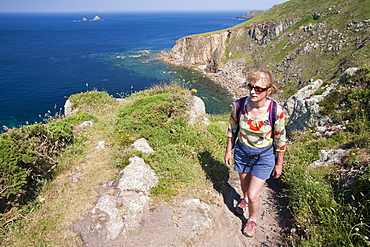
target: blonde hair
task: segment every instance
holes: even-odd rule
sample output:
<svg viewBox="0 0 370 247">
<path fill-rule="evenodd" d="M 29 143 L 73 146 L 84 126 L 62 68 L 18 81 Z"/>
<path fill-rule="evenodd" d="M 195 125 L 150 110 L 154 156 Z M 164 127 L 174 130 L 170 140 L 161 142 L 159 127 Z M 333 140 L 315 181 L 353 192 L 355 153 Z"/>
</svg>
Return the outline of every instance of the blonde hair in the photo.
<svg viewBox="0 0 370 247">
<path fill-rule="evenodd" d="M 272 89 L 271 94 L 277 93 L 278 92 L 278 88 L 275 77 L 271 71 L 267 70 L 260 69 L 260 70 L 251 71 L 247 73 L 246 78 L 247 85 L 249 83 L 255 83 L 258 81 L 265 83 L 266 87 L 270 88 Z"/>
</svg>

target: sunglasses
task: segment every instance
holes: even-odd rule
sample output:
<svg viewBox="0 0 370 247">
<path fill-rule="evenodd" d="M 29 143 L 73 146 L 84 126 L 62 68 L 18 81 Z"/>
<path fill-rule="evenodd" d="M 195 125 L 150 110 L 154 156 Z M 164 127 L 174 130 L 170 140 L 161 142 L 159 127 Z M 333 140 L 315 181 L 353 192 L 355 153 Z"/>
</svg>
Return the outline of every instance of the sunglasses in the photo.
<svg viewBox="0 0 370 247">
<path fill-rule="evenodd" d="M 253 85 L 249 83 L 247 86 L 247 88 L 251 91 L 253 89 L 254 89 L 256 93 L 261 93 L 265 91 L 271 87 L 264 88 L 257 86 Z"/>
</svg>

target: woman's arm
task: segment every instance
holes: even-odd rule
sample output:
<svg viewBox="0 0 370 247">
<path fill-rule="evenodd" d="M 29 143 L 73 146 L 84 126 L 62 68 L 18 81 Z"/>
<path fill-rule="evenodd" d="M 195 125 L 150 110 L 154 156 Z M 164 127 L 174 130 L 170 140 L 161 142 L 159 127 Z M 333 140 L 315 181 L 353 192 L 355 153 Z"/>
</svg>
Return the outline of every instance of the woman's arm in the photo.
<svg viewBox="0 0 370 247">
<path fill-rule="evenodd" d="M 278 178 L 280 177 L 282 173 L 283 163 L 284 156 L 284 152 L 277 152 L 277 159 L 276 164 L 273 171 L 272 175 L 274 178 Z"/>
<path fill-rule="evenodd" d="M 228 137 L 226 149 L 224 158 L 225 162 L 226 165 L 228 166 L 232 165 L 232 154 L 231 152 L 232 148 L 233 138 L 235 138 L 235 136 L 231 137 Z"/>
</svg>

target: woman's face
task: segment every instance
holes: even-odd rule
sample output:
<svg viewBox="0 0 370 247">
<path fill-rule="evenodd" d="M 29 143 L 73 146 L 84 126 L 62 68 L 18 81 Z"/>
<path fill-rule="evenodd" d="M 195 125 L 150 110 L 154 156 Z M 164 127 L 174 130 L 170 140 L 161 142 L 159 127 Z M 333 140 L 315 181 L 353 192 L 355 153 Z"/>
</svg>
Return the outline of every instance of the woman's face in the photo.
<svg viewBox="0 0 370 247">
<path fill-rule="evenodd" d="M 271 88 L 268 87 L 267 83 L 261 80 L 259 80 L 255 82 L 251 82 L 247 84 L 247 88 L 249 89 L 250 95 L 250 99 L 251 101 L 255 101 L 257 102 L 262 100 L 268 96 L 271 92 Z"/>
</svg>

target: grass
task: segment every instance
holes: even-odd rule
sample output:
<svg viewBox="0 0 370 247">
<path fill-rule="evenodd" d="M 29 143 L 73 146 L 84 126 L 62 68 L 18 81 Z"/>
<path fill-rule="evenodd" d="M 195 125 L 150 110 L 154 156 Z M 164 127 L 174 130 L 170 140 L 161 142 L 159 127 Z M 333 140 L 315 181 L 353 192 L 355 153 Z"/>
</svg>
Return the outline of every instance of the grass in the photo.
<svg viewBox="0 0 370 247">
<path fill-rule="evenodd" d="M 21 215 L 18 219 L 2 228 L 0 235 L 2 244 L 9 246 L 81 246 L 83 243 L 79 236 L 71 230 L 71 225 L 83 215 L 87 209 L 92 208 L 97 198 L 98 192 L 93 188 L 97 188 L 111 178 L 117 172 L 117 168 L 111 165 L 111 149 L 101 150 L 98 155 L 93 152 L 94 148 L 100 140 L 106 140 L 109 144 L 112 123 L 114 122 L 119 104 L 104 92 L 87 92 L 71 98 L 79 102 L 86 100 L 87 104 L 81 104 L 77 106 L 79 110 L 72 118 L 77 119 L 89 112 L 89 115 L 94 117 L 87 120 L 94 120 L 94 126 L 90 128 L 75 128 L 74 136 L 82 140 L 68 147 L 67 149 L 58 159 L 57 173 L 54 180 L 46 183 L 35 201 L 22 208 L 14 208 L 13 215 Z M 99 108 L 103 105 L 99 101 L 103 98 L 110 99 L 108 104 L 104 103 L 104 111 Z M 71 178 L 77 173 L 81 173 L 78 183 L 72 181 Z M 101 95 L 93 100 L 97 95 Z M 49 120 L 53 122 L 58 120 Z"/>
<path fill-rule="evenodd" d="M 368 103 L 369 68 L 362 68 L 353 76 L 348 79 L 336 100 L 329 98 L 323 101 L 334 106 L 332 109 L 328 109 L 324 112 L 331 115 L 337 120 L 329 122 L 327 126 L 342 124 L 346 125 L 346 130 L 337 132 L 329 138 L 315 135 L 311 129 L 294 134 L 291 138 L 297 138 L 289 148 L 286 157 L 286 167 L 282 179 L 287 186 L 285 191 L 289 202 L 289 208 L 295 220 L 291 242 L 292 246 L 370 246 L 369 204 L 370 200 L 369 191 L 369 156 L 370 152 L 369 147 L 368 130 L 370 126 Z M 319 159 L 319 149 L 343 148 L 349 151 L 340 164 L 334 167 L 324 167 L 314 168 L 308 167 L 312 162 Z M 332 94 L 333 98 L 337 94 Z"/>
<path fill-rule="evenodd" d="M 228 168 L 223 165 L 222 157 L 226 139 L 224 135 L 226 126 L 225 116 L 211 117 L 213 122 L 209 126 L 199 123 L 191 126 L 187 124 L 188 118 L 189 101 L 192 93 L 175 85 L 168 86 L 158 85 L 147 90 L 133 94 L 125 99 L 124 103 L 119 103 L 104 92 L 95 91 L 73 95 L 69 98 L 78 110 L 72 118 L 87 114 L 95 124 L 89 128 L 74 128 L 74 134 L 82 140 L 69 147 L 58 159 L 58 171 L 54 180 L 45 183 L 36 200 L 24 208 L 13 211 L 14 215 L 23 215 L 3 227 L 0 232 L 1 242 L 8 246 L 82 246 L 83 240 L 72 230 L 71 226 L 93 207 L 98 197 L 97 188 L 111 180 L 117 179 L 118 171 L 126 166 L 129 158 L 136 155 L 141 157 L 152 167 L 159 179 L 159 184 L 151 191 L 153 200 L 170 203 L 178 197 L 185 197 L 194 196 L 206 202 L 212 202 L 215 198 L 211 195 L 204 195 L 204 191 L 213 188 L 221 192 L 228 181 Z M 132 149 L 131 144 L 141 137 L 145 137 L 156 152 L 152 155 L 148 155 Z M 94 152 L 94 148 L 101 139 L 105 141 L 108 147 L 98 153 Z M 73 181 L 74 176 L 79 182 Z"/>
<path fill-rule="evenodd" d="M 218 56 L 223 63 L 243 58 L 245 63 L 242 69 L 246 71 L 256 68 L 268 68 L 275 72 L 276 77 L 281 79 L 280 83 L 292 93 L 298 90 L 313 78 L 321 78 L 332 84 L 344 70 L 351 67 L 360 67 L 369 66 L 368 25 L 365 21 L 369 19 L 370 5 L 368 1 L 362 0 L 357 1 L 331 0 L 324 1 L 320 0 L 309 1 L 299 0 L 294 0 L 277 5 L 259 15 L 236 26 L 208 33 L 193 35 L 200 36 L 246 28 L 244 34 L 232 39 L 232 35 L 224 41 L 227 48 Z M 253 40 L 249 34 L 249 27 L 267 20 L 272 20 L 278 23 L 284 20 L 289 20 L 291 26 L 280 32 L 278 36 L 267 34 L 264 40 Z M 305 31 L 301 28 L 309 25 L 313 26 L 311 30 Z M 285 91 L 284 96 L 287 98 L 292 95 Z M 295 80 L 290 80 L 292 75 L 296 75 Z M 274 33 L 274 27 L 272 29 L 270 33 Z M 200 51 L 203 47 L 198 47 Z"/>
<path fill-rule="evenodd" d="M 209 134 L 206 128 L 203 124 L 197 124 L 193 126 L 188 125 L 189 91 L 180 88 L 176 86 L 167 87 L 163 86 L 157 95 L 152 95 L 145 92 L 130 96 L 137 99 L 120 111 L 117 123 L 116 139 L 124 149 L 130 145 L 133 141 L 142 138 L 146 138 L 155 151 L 153 155 L 143 157 L 146 162 L 151 166 L 159 177 L 159 185 L 153 189 L 152 193 L 167 200 L 183 191 L 195 188 L 207 188 L 209 185 L 209 180 L 213 181 L 216 175 L 209 175 L 205 170 L 208 165 L 216 166 L 221 164 L 221 160 L 211 160 L 209 164 L 203 164 L 205 159 L 209 159 L 212 154 L 209 150 L 220 149 L 213 144 L 213 136 Z M 208 128 L 215 128 L 213 124 Z M 146 93 L 146 97 L 141 96 Z"/>
<path fill-rule="evenodd" d="M 209 116 L 210 125 L 199 123 L 188 125 L 188 114 L 191 92 L 174 85 L 159 85 L 127 97 L 123 103 L 119 103 L 104 92 L 89 92 L 72 97 L 78 109 L 74 119 L 85 114 L 95 121 L 93 127 L 86 129 L 76 128 L 73 133 L 84 141 L 77 142 L 68 148 L 59 159 L 58 174 L 53 181 L 46 183 L 36 200 L 20 211 L 15 210 L 13 215 L 22 215 L 1 229 L 1 241 L 8 246 L 77 246 L 83 244 L 83 240 L 71 229 L 71 225 L 82 217 L 87 210 L 92 209 L 98 197 L 97 188 L 108 181 L 117 179 L 119 170 L 127 166 L 129 158 L 136 155 L 141 157 L 152 167 L 159 179 L 159 184 L 151 190 L 153 202 L 171 203 L 180 198 L 196 197 L 213 204 L 214 197 L 203 192 L 212 188 L 221 193 L 227 184 L 229 168 L 224 165 L 222 159 L 226 142 L 225 133 L 228 115 Z M 294 218 L 294 225 L 287 240 L 291 246 L 365 246 L 369 244 L 369 184 L 370 178 L 368 129 L 370 125 L 367 105 L 369 73 L 367 68 L 363 68 L 345 83 L 346 92 L 342 92 L 342 100 L 336 104 L 346 104 L 350 111 L 337 111 L 341 106 L 334 108 L 331 113 L 337 112 L 335 121 L 327 124 L 332 125 L 343 122 L 347 127 L 346 131 L 340 131 L 328 138 L 312 134 L 315 130 L 311 129 L 292 134 L 293 143 L 288 148 L 282 181 L 285 186 L 285 194 L 289 202 L 288 207 Z M 340 166 L 332 167 L 310 168 L 309 164 L 319 159 L 319 150 L 332 148 L 344 148 L 350 151 Z M 148 155 L 132 149 L 131 144 L 139 138 L 146 138 L 156 153 Z M 92 152 L 100 140 L 105 140 L 109 147 L 98 153 Z M 70 179 L 78 174 L 79 182 L 74 182 Z M 355 183 L 349 181 L 346 177 L 352 178 Z M 98 103 L 101 99 L 107 102 Z M 356 170 L 357 174 L 349 173 Z"/>
<path fill-rule="evenodd" d="M 361 207 L 357 204 L 360 198 L 355 199 L 353 192 L 357 190 L 352 185 L 344 184 L 340 180 L 340 171 L 341 167 L 332 167 L 310 168 L 309 164 L 318 159 L 318 151 L 323 148 L 340 147 L 350 145 L 348 141 L 349 136 L 354 137 L 348 133 L 340 133 L 333 137 L 336 141 L 315 138 L 312 134 L 307 134 L 290 146 L 287 154 L 286 161 L 287 165 L 282 179 L 288 186 L 286 191 L 289 203 L 289 208 L 295 220 L 294 234 L 292 242 L 292 246 L 365 246 L 369 244 L 367 240 L 370 232 L 367 224 L 369 217 L 368 213 L 361 213 L 365 207 Z M 362 159 L 357 156 L 358 149 L 362 152 L 367 152 L 366 148 L 362 149 L 351 148 L 353 151 L 346 157 L 347 169 L 357 164 L 365 163 Z M 369 184 L 361 183 L 354 186 L 365 186 L 367 192 Z M 360 181 L 367 181 L 368 177 L 360 177 Z M 369 197 L 361 203 L 368 205 Z M 357 138 L 363 138 L 364 133 L 360 133 Z M 360 229 L 354 232 L 355 227 Z"/>
</svg>

